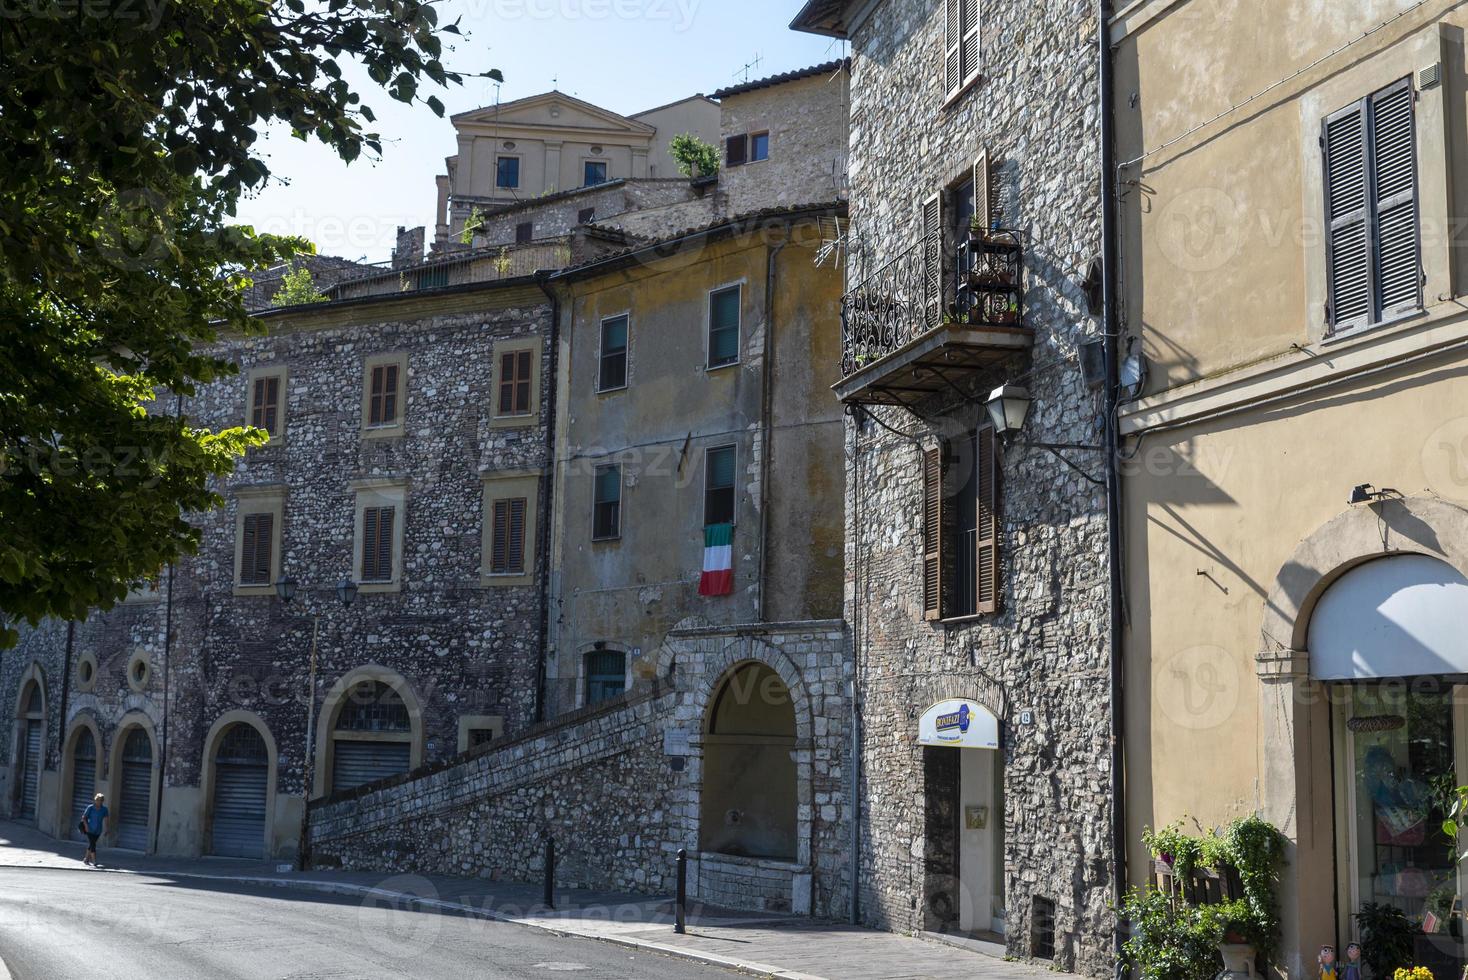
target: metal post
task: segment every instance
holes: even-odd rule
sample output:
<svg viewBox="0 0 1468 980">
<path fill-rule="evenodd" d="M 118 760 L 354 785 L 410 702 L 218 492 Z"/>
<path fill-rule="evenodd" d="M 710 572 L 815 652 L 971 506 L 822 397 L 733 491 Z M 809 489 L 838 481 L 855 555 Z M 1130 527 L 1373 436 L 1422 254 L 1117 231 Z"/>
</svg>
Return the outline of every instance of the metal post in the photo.
<svg viewBox="0 0 1468 980">
<path fill-rule="evenodd" d="M 676 861 L 675 933 L 683 935 L 686 931 L 687 873 L 687 849 L 681 848 L 677 852 Z"/>
<path fill-rule="evenodd" d="M 544 880 L 543 903 L 549 909 L 554 910 L 555 843 L 553 836 L 547 835 L 545 845 L 544 870 Z"/>
<path fill-rule="evenodd" d="M 313 615 L 312 634 L 309 657 L 305 751 L 303 763 L 303 809 L 300 835 L 298 843 L 297 870 L 304 871 L 309 868 L 310 858 L 309 808 L 314 778 L 314 709 L 317 657 L 317 647 L 320 613 Z"/>
</svg>

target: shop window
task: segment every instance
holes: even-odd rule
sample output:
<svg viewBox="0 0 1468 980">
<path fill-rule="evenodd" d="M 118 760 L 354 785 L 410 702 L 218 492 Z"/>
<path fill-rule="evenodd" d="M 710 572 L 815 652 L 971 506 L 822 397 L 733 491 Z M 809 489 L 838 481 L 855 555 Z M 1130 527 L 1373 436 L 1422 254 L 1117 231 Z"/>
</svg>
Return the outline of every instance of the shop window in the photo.
<svg viewBox="0 0 1468 980">
<path fill-rule="evenodd" d="M 626 691 L 626 655 L 621 651 L 598 649 L 586 654 L 586 681 L 585 704 L 593 705 L 621 695 Z"/>
</svg>

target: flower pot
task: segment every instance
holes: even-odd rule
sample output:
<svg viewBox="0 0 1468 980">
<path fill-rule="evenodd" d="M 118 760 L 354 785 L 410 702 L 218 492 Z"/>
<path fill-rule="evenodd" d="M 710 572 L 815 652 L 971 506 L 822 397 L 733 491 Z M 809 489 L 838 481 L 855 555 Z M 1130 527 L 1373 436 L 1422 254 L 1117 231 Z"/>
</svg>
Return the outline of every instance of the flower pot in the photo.
<svg viewBox="0 0 1468 980">
<path fill-rule="evenodd" d="M 1245 943 L 1224 943 L 1217 946 L 1224 965 L 1223 970 L 1219 975 L 1219 980 L 1236 980 L 1236 978 L 1253 978 L 1257 976 L 1254 968 L 1256 957 L 1256 952 L 1253 946 Z"/>
</svg>

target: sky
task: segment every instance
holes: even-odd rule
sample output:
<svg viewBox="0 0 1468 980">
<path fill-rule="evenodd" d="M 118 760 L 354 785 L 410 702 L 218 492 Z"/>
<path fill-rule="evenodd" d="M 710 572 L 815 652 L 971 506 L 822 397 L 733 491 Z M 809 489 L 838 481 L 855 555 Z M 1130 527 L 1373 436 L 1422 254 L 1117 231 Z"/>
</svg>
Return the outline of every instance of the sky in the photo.
<svg viewBox="0 0 1468 980">
<path fill-rule="evenodd" d="M 842 41 L 790 31 L 787 25 L 802 5 L 801 0 L 447 0 L 439 6 L 441 24 L 459 17 L 463 38 L 446 35 L 445 66 L 466 74 L 498 68 L 505 78 L 498 94 L 501 103 L 557 89 L 624 115 L 652 108 L 698 93 L 708 93 L 746 79 L 745 65 L 759 58 L 747 77 L 759 78 L 845 56 Z M 240 204 L 237 219 L 261 232 L 303 235 L 316 243 L 319 252 L 367 262 L 389 259 L 397 226 L 425 225 L 432 239 L 436 193 L 434 180 L 457 147 L 449 115 L 496 102 L 496 82 L 476 77 L 442 91 L 425 79 L 419 95 L 437 94 L 446 107 L 443 119 L 420 103 L 410 107 L 392 100 L 360 71 L 347 70 L 346 76 L 374 112 L 384 141 L 382 158 L 345 164 L 320 143 L 295 140 L 285 128 L 268 129 L 259 147 L 274 175 L 268 187 Z"/>
</svg>

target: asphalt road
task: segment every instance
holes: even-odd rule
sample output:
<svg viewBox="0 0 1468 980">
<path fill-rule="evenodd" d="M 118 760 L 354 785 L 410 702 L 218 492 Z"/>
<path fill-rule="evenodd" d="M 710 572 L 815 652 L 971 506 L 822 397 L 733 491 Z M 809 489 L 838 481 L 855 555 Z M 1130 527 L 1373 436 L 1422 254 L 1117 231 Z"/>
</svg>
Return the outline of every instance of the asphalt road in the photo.
<svg viewBox="0 0 1468 980">
<path fill-rule="evenodd" d="M 663 978 L 730 978 L 735 973 L 591 940 L 563 937 L 511 924 L 389 907 L 382 903 L 268 887 L 255 887 L 101 871 L 0 868 L 0 958 L 16 980 L 71 980 L 84 977 L 207 980 L 271 978 L 539 978 L 554 977 L 656 980 Z"/>
</svg>

